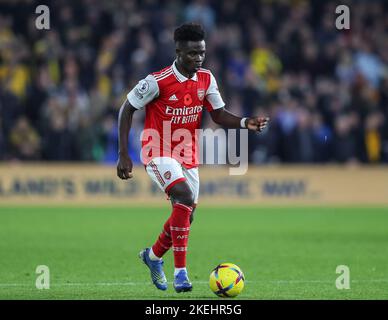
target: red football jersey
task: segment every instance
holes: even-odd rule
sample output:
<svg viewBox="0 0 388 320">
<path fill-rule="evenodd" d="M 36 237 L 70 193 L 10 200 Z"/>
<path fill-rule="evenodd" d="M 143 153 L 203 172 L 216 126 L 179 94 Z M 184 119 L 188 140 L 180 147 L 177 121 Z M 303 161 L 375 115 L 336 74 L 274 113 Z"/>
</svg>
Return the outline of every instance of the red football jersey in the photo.
<svg viewBox="0 0 388 320">
<path fill-rule="evenodd" d="M 196 129 L 200 129 L 203 107 L 210 111 L 221 108 L 225 105 L 220 95 L 215 78 L 209 70 L 201 69 L 189 80 L 176 69 L 175 62 L 170 66 L 149 75 L 138 83 L 127 95 L 127 99 L 134 108 L 147 110 L 142 138 L 142 151 L 141 158 L 145 165 L 153 158 L 163 156 L 172 157 L 188 169 L 198 166 L 198 143 Z"/>
</svg>

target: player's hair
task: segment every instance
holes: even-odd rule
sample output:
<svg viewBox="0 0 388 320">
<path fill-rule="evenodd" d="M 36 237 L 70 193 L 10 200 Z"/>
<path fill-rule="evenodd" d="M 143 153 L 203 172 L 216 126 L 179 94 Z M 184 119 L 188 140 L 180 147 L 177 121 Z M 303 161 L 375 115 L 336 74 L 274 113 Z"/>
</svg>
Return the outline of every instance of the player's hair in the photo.
<svg viewBox="0 0 388 320">
<path fill-rule="evenodd" d="M 196 41 L 200 41 L 204 40 L 205 36 L 205 32 L 200 24 L 192 23 L 185 23 L 175 29 L 174 34 L 174 41 L 177 42 Z"/>
</svg>

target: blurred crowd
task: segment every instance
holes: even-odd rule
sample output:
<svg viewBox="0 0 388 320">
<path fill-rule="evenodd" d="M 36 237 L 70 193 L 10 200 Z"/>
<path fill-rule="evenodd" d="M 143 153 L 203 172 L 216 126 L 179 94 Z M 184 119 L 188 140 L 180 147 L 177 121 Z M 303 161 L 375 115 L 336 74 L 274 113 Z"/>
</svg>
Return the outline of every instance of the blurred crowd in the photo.
<svg viewBox="0 0 388 320">
<path fill-rule="evenodd" d="M 118 111 L 128 92 L 139 80 L 148 74 L 171 64 L 175 56 L 173 29 L 185 21 L 201 22 L 207 33 L 207 54 L 205 67 L 210 68 L 217 80 L 227 108 L 235 114 L 268 116 L 272 119 L 269 128 L 262 134 L 249 134 L 249 158 L 252 163 L 388 163 L 388 3 L 384 1 L 340 1 L 349 6 L 351 15 L 350 30 L 337 30 L 335 26 L 337 2 L 333 1 L 299 1 L 195 0 L 191 1 L 135 0 L 100 1 L 96 0 L 66 0 L 40 1 L 0 1 L 0 160 L 90 161 L 113 163 L 117 160 L 117 121 Z M 144 112 L 136 112 L 130 138 L 130 153 L 135 162 L 139 163 L 140 133 L 143 126 Z M 47 4 L 50 10 L 50 30 L 38 30 L 35 25 L 35 7 L 40 4 Z M 204 127 L 217 128 L 207 114 L 204 118 Z"/>
</svg>

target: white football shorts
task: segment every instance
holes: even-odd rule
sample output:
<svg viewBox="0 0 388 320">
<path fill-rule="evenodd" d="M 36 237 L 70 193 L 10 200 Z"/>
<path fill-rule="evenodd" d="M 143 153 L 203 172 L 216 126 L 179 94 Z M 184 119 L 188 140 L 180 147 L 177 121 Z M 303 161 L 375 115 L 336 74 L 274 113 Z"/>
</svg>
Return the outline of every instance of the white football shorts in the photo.
<svg viewBox="0 0 388 320">
<path fill-rule="evenodd" d="M 199 180 L 198 167 L 189 169 L 184 168 L 178 161 L 172 158 L 168 157 L 156 157 L 151 160 L 146 166 L 146 170 L 148 174 L 151 178 L 159 187 L 163 191 L 168 194 L 169 189 L 176 184 L 182 181 L 186 181 L 190 187 L 193 193 L 194 197 L 194 203 L 197 204 L 199 195 Z"/>
</svg>

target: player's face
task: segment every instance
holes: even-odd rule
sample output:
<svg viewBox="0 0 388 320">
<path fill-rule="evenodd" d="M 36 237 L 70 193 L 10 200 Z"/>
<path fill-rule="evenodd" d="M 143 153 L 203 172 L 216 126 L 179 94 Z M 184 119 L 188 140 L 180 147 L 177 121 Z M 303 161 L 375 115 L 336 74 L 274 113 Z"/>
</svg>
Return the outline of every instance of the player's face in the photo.
<svg viewBox="0 0 388 320">
<path fill-rule="evenodd" d="M 198 71 L 202 66 L 205 56 L 206 48 L 204 39 L 201 41 L 188 41 L 183 43 L 179 43 L 176 50 L 177 56 L 177 61 L 179 65 L 183 68 L 185 72 L 191 75 Z"/>
</svg>

